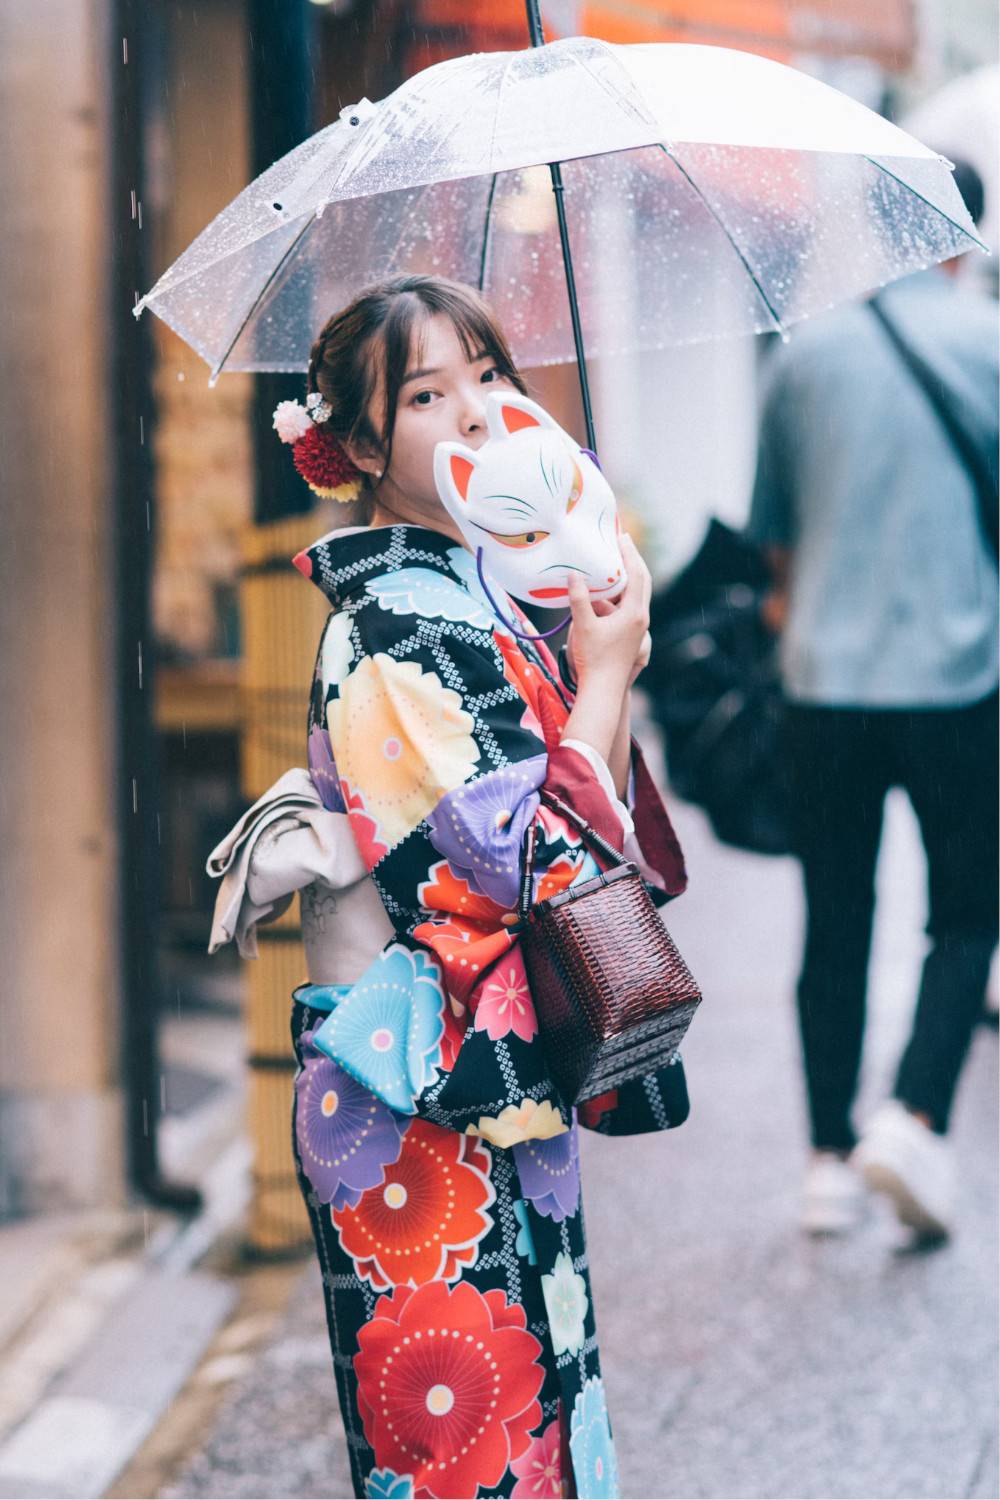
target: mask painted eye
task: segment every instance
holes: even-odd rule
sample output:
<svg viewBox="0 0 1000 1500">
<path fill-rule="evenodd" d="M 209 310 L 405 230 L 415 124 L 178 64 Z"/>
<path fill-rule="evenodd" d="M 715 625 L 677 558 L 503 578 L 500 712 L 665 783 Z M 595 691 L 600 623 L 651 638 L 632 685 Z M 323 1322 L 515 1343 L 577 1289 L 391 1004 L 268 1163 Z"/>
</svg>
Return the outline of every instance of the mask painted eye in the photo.
<svg viewBox="0 0 1000 1500">
<path fill-rule="evenodd" d="M 505 546 L 517 549 L 525 549 L 535 546 L 547 538 L 551 533 L 539 530 L 514 535 L 504 534 L 491 531 L 489 533 L 495 540 Z"/>
<path fill-rule="evenodd" d="M 567 505 L 567 514 L 573 510 L 581 497 L 583 488 L 583 477 L 578 465 L 574 462 L 573 468 L 574 472 L 573 478 L 573 482 Z"/>
</svg>

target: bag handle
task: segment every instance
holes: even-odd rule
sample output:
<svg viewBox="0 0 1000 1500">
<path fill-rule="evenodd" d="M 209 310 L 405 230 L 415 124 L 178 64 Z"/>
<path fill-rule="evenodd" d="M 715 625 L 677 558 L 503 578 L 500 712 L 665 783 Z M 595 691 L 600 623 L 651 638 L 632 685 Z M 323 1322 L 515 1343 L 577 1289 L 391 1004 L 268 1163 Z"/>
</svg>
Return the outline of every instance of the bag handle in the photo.
<svg viewBox="0 0 1000 1500">
<path fill-rule="evenodd" d="M 630 862 L 620 853 L 567 804 L 550 792 L 542 789 L 539 798 L 574 827 L 585 841 L 589 840 L 613 867 L 625 865 Z M 523 862 L 517 914 L 522 922 L 526 919 L 530 908 L 538 832 L 537 820 L 532 819 L 525 834 L 523 846 Z"/>
</svg>

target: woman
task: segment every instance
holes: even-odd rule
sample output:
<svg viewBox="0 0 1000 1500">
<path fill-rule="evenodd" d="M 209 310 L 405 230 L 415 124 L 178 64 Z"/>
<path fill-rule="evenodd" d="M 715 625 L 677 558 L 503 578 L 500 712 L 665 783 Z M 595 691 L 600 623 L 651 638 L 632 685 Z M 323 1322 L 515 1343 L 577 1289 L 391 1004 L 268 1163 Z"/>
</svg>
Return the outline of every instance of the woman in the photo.
<svg viewBox="0 0 1000 1500">
<path fill-rule="evenodd" d="M 475 292 L 435 278 L 407 277 L 370 290 L 325 325 L 311 353 L 309 423 L 279 409 L 275 424 L 295 445 L 296 464 L 320 492 L 334 493 L 347 474 L 360 482 L 369 524 L 329 533 L 295 560 L 333 605 L 318 652 L 309 723 L 310 771 L 328 812 L 345 814 L 393 933 L 354 986 L 313 981 L 294 993 L 292 1032 L 299 1064 L 293 1125 L 296 1163 L 321 1260 L 334 1364 L 358 1495 L 614 1495 L 617 1470 L 600 1374 L 580 1196 L 575 1116 L 552 1087 L 513 925 L 523 832 L 533 818 L 540 824 L 537 899 L 595 869 L 578 836 L 538 800 L 543 786 L 574 806 L 603 837 L 639 858 L 664 899 L 684 889 L 684 866 L 671 826 L 629 733 L 629 686 L 646 660 L 649 574 L 626 539 L 627 586 L 616 604 L 593 604 L 579 583 L 571 591 L 574 693 L 567 691 L 544 644 L 518 640 L 499 623 L 478 582 L 472 557 L 436 495 L 432 471 L 435 444 L 448 439 L 477 448 L 486 437 L 484 398 L 494 390 L 525 391 L 502 333 Z M 673 1127 L 687 1116 L 685 1078 L 679 1063 L 583 1106 L 579 1123 L 613 1135 Z"/>
</svg>

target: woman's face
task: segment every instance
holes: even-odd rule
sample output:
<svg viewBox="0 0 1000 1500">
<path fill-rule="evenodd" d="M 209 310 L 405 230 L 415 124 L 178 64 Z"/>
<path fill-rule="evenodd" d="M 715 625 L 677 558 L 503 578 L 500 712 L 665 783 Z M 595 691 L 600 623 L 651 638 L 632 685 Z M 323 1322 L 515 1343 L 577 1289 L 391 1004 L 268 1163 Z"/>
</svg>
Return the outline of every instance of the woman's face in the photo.
<svg viewBox="0 0 1000 1500">
<path fill-rule="evenodd" d="M 447 518 L 437 493 L 432 471 L 435 446 L 442 441 L 461 442 L 476 450 L 487 438 L 484 399 L 493 390 L 515 390 L 510 380 L 500 374 L 492 357 L 475 351 L 469 360 L 451 320 L 444 313 L 429 316 L 421 327 L 420 348 L 412 350 L 405 378 L 399 393 L 389 469 L 378 486 L 379 499 L 401 500 L 427 514 Z M 377 430 L 381 430 L 380 414 L 375 412 Z"/>
</svg>

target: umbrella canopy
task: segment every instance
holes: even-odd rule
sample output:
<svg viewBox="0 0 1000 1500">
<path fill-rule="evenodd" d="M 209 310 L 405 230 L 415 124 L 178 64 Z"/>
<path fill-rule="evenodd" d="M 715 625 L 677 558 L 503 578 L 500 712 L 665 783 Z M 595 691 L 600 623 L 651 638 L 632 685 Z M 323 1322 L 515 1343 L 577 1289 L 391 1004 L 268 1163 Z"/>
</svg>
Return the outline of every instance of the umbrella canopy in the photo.
<svg viewBox="0 0 1000 1500">
<path fill-rule="evenodd" d="M 980 243 L 944 159 L 869 110 L 819 81 L 763 57 L 722 48 L 675 44 L 614 45 L 578 36 L 519 52 L 477 54 L 443 62 L 416 75 L 378 105 L 363 101 L 269 168 L 222 212 L 141 300 L 185 339 L 211 366 L 213 382 L 221 370 L 305 371 L 312 340 L 326 318 L 364 286 L 389 275 L 420 272 L 444 275 L 481 287 L 499 314 L 520 364 L 530 367 L 572 359 L 575 354 L 548 162 L 563 162 L 564 198 L 587 357 L 785 328 L 799 319 Z"/>
</svg>

